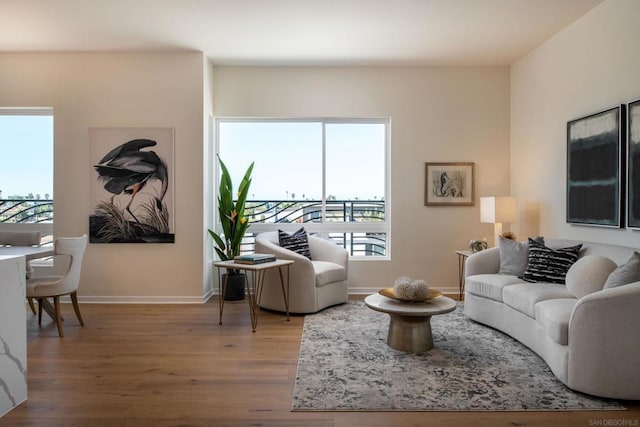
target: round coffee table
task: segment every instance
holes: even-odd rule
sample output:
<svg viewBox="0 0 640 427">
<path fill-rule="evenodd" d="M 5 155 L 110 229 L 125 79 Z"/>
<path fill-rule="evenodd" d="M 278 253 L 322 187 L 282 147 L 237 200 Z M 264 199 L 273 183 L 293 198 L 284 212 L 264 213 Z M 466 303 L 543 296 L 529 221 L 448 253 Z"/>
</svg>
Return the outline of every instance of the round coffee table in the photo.
<svg viewBox="0 0 640 427">
<path fill-rule="evenodd" d="M 432 349 L 434 346 L 430 322 L 431 316 L 448 313 L 455 310 L 457 303 L 453 299 L 443 296 L 420 303 L 405 302 L 383 296 L 379 294 L 371 294 L 364 299 L 365 303 L 370 309 L 389 314 L 390 321 L 386 345 L 397 350 L 408 352 L 422 352 Z"/>
</svg>

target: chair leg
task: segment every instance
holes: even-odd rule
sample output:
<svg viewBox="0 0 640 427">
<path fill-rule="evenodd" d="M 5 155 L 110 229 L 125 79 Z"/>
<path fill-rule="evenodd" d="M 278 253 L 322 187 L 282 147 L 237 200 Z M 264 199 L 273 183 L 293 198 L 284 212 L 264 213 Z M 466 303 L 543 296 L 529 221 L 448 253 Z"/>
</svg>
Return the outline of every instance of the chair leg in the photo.
<svg viewBox="0 0 640 427">
<path fill-rule="evenodd" d="M 35 307 L 34 305 L 33 298 L 27 298 L 28 302 L 29 305 L 33 315 L 37 314 L 36 313 Z"/>
<path fill-rule="evenodd" d="M 74 292 L 70 294 L 70 295 L 75 313 L 82 327 L 84 324 L 79 308 L 77 296 L 77 292 Z"/>
<path fill-rule="evenodd" d="M 42 317 L 43 305 L 43 298 L 38 298 L 38 325 L 41 326 Z"/>
<path fill-rule="evenodd" d="M 54 302 L 55 318 L 56 323 L 60 337 L 64 337 L 64 334 L 62 326 L 62 321 L 60 313 L 60 307 L 59 296 L 54 296 L 56 297 L 53 297 Z"/>
</svg>

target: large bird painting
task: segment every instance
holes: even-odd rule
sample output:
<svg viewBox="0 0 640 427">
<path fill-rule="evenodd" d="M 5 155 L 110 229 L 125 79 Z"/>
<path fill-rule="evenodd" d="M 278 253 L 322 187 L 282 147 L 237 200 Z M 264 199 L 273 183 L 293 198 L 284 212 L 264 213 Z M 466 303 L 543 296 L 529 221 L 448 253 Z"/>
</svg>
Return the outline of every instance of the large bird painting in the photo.
<svg viewBox="0 0 640 427">
<path fill-rule="evenodd" d="M 90 239 L 92 243 L 173 243 L 175 239 L 172 229 L 172 200 L 170 164 L 173 152 L 173 130 L 162 128 L 155 129 L 117 128 L 93 128 L 89 131 L 92 142 L 92 166 L 95 179 L 93 199 L 94 210 L 90 217 Z"/>
</svg>

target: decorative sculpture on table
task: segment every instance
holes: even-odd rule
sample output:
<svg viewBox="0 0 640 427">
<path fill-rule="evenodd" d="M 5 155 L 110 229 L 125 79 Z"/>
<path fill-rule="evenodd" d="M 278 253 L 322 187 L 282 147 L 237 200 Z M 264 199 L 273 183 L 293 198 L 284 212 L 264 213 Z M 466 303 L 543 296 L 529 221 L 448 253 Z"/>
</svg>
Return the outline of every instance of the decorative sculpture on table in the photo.
<svg viewBox="0 0 640 427">
<path fill-rule="evenodd" d="M 393 289 L 396 296 L 404 300 L 417 301 L 423 301 L 427 299 L 429 295 L 429 290 L 428 286 L 424 280 L 412 280 L 410 277 L 402 276 L 395 280 Z"/>
</svg>

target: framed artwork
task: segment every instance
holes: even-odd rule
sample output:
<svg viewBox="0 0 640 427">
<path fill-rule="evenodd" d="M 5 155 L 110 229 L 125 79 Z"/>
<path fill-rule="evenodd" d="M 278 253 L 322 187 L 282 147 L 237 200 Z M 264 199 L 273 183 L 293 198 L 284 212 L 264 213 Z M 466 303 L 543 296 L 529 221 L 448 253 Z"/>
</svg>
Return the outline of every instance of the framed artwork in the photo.
<svg viewBox="0 0 640 427">
<path fill-rule="evenodd" d="M 425 206 L 474 206 L 474 162 L 459 162 L 437 163 L 430 163 L 425 163 Z"/>
<path fill-rule="evenodd" d="M 173 183 L 174 167 L 174 130 L 170 128 L 89 128 L 90 156 L 90 196 L 92 211 L 89 218 L 90 243 L 174 243 L 174 187 Z"/>
<path fill-rule="evenodd" d="M 623 220 L 624 169 L 622 143 L 625 131 L 625 105 L 617 107 L 585 117 L 567 122 L 567 153 L 566 222 L 574 224 L 610 227 L 622 227 Z"/>
<path fill-rule="evenodd" d="M 628 131 L 627 154 L 627 226 L 633 229 L 640 229 L 640 100 L 628 104 Z"/>
</svg>

